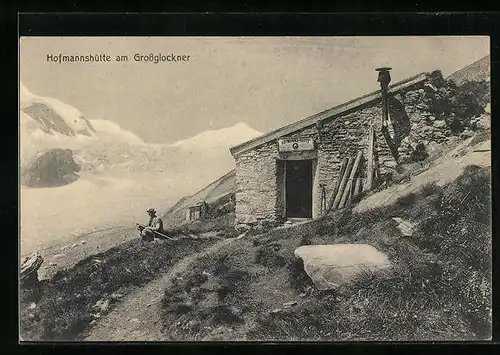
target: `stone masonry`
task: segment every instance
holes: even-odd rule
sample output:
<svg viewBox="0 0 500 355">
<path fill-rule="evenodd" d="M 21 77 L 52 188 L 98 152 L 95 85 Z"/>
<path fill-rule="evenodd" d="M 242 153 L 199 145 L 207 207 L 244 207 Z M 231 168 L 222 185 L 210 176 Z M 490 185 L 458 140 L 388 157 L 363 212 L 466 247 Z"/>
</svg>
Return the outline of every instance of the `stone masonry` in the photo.
<svg viewBox="0 0 500 355">
<path fill-rule="evenodd" d="M 321 189 L 319 185 L 324 184 L 328 203 L 338 178 L 341 162 L 344 157 L 354 157 L 360 149 L 364 158 L 361 165 L 362 176 L 366 176 L 365 169 L 370 125 L 374 124 L 376 134 L 376 156 L 381 175 L 391 171 L 399 162 L 409 159 L 417 144 L 422 143 L 427 147 L 431 142 L 442 143 L 451 133 L 445 122 L 432 115 L 432 95 L 435 88 L 432 82 L 421 82 L 415 86 L 391 95 L 389 99 L 389 114 L 392 124 L 393 135 L 389 142 L 382 133 L 381 125 L 382 105 L 380 99 L 337 116 L 324 119 L 322 127 L 313 125 L 285 136 L 281 138 L 313 138 L 316 148 L 315 152 L 309 153 L 314 160 L 313 201 L 313 218 L 319 217 L 321 206 Z M 266 222 L 277 225 L 283 222 L 283 202 L 281 185 L 282 176 L 278 169 L 278 160 L 291 158 L 279 152 L 277 139 L 247 151 L 243 151 L 235 156 L 236 166 L 236 182 L 238 187 L 236 193 L 236 226 Z"/>
</svg>

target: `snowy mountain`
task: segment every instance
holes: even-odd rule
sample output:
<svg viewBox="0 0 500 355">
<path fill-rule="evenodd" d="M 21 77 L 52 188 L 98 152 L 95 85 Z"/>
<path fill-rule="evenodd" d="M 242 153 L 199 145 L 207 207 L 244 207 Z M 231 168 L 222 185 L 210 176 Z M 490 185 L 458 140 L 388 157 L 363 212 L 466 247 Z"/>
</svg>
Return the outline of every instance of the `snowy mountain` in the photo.
<svg viewBox="0 0 500 355">
<path fill-rule="evenodd" d="M 181 148 L 186 150 L 195 149 L 216 149 L 220 147 L 229 147 L 249 140 L 261 135 L 263 134 L 249 127 L 246 123 L 239 123 L 234 126 L 218 130 L 211 130 L 203 132 L 187 139 L 176 142 L 171 146 Z"/>
<path fill-rule="evenodd" d="M 170 144 L 147 144 L 133 133 L 122 128 L 114 122 L 98 119 L 88 119 L 77 109 L 57 99 L 33 94 L 21 83 L 20 102 L 20 131 L 21 159 L 22 165 L 40 151 L 57 148 L 71 149 L 75 154 L 75 159 L 82 167 L 82 172 L 115 174 L 147 171 L 166 172 L 176 175 L 184 175 L 189 180 L 198 174 L 223 174 L 232 169 L 234 162 L 228 150 L 230 146 L 244 142 L 261 134 L 244 123 L 239 123 L 231 127 L 203 132 L 192 137 Z"/>
<path fill-rule="evenodd" d="M 91 136 L 95 133 L 95 129 L 79 110 L 54 98 L 38 96 L 32 93 L 21 83 L 20 86 L 20 106 L 21 112 L 27 115 L 38 124 L 36 126 L 32 124 L 33 129 L 35 127 L 48 134 L 59 134 L 67 136 L 73 136 L 80 135 Z"/>
<path fill-rule="evenodd" d="M 144 145 L 145 143 L 138 136 L 131 132 L 123 129 L 117 124 L 111 121 L 103 120 L 99 120 L 93 119 L 89 120 L 91 124 L 95 129 L 96 134 L 94 135 L 98 138 L 102 140 L 116 140 L 126 142 L 133 145 Z"/>
<path fill-rule="evenodd" d="M 21 187 L 21 215 L 23 222 L 21 230 L 22 251 L 28 252 L 51 243 L 55 240 L 103 226 L 132 224 L 143 219 L 145 210 L 153 206 L 162 213 L 176 202 L 180 197 L 192 194 L 234 168 L 234 160 L 229 151 L 229 147 L 253 138 L 261 134 L 243 123 L 218 130 L 208 131 L 172 144 L 150 144 L 143 141 L 133 133 L 125 130 L 114 122 L 98 119 L 87 119 L 79 110 L 56 99 L 34 95 L 21 84 L 20 117 L 20 149 L 21 167 L 30 164 L 41 152 L 58 148 L 71 150 L 76 164 L 80 167 L 79 179 L 65 186 L 46 188 Z M 50 208 L 46 207 L 50 200 Z"/>
</svg>

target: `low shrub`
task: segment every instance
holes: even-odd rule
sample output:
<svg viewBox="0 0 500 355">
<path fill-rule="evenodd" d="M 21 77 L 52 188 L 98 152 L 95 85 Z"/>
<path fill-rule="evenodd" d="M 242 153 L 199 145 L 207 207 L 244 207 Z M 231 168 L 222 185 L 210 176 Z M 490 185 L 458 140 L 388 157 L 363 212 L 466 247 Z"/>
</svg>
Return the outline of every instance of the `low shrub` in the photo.
<svg viewBox="0 0 500 355">
<path fill-rule="evenodd" d="M 298 292 L 302 292 L 313 285 L 312 281 L 305 271 L 302 259 L 298 258 L 294 258 L 287 263 L 287 268 L 289 272 L 289 281 L 292 287 Z"/>
<path fill-rule="evenodd" d="M 429 154 L 427 152 L 424 144 L 422 143 L 420 143 L 416 145 L 415 149 L 412 150 L 410 159 L 414 162 L 419 162 L 424 160 L 428 158 Z"/>
<path fill-rule="evenodd" d="M 219 305 L 207 310 L 207 313 L 211 315 L 212 319 L 211 325 L 217 325 L 224 324 L 229 325 L 240 324 L 244 323 L 244 319 L 234 313 L 231 309 L 226 306 L 222 305 Z"/>
<path fill-rule="evenodd" d="M 432 195 L 441 195 L 444 191 L 443 187 L 442 187 L 438 185 L 434 182 L 426 184 L 422 186 L 418 193 L 421 198 L 425 198 Z"/>
<path fill-rule="evenodd" d="M 278 253 L 281 247 L 279 243 L 268 243 L 261 246 L 255 251 L 255 263 L 271 268 L 277 268 L 282 267 L 286 264 L 286 260 L 283 256 Z"/>
<path fill-rule="evenodd" d="M 409 194 L 399 197 L 396 201 L 397 208 L 398 207 L 402 209 L 407 209 L 409 208 L 415 203 L 416 199 L 416 195 L 413 193 L 409 193 Z"/>
</svg>

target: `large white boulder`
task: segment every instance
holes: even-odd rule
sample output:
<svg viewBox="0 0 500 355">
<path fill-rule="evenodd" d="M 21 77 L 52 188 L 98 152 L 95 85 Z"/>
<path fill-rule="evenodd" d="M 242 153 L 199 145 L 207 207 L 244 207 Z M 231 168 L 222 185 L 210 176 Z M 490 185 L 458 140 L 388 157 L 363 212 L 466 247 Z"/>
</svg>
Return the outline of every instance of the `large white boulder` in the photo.
<svg viewBox="0 0 500 355">
<path fill-rule="evenodd" d="M 388 256 L 369 244 L 330 244 L 328 245 L 312 245 L 302 246 L 296 249 L 294 253 L 296 257 L 302 259 L 305 271 L 318 289 L 323 290 L 335 288 L 351 281 L 359 274 L 367 271 L 371 272 L 390 268 L 391 265 Z"/>
</svg>

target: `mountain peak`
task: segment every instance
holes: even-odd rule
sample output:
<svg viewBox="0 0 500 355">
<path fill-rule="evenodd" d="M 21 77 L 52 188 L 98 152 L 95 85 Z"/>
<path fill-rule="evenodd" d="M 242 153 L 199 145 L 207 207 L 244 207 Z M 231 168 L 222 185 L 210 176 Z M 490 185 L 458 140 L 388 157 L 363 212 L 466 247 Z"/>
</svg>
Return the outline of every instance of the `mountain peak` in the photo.
<svg viewBox="0 0 500 355">
<path fill-rule="evenodd" d="M 88 136 L 92 136 L 96 131 L 89 122 L 78 109 L 55 98 L 36 95 L 29 91 L 27 87 L 22 83 L 20 83 L 20 110 L 38 123 L 39 129 L 48 134 L 61 134 L 67 136 L 83 135 Z"/>
<path fill-rule="evenodd" d="M 186 139 L 178 141 L 171 145 L 175 147 L 188 148 L 200 148 L 221 147 L 228 148 L 233 145 L 239 144 L 261 135 L 262 133 L 252 128 L 246 122 L 240 122 L 232 126 L 215 130 L 208 130 Z"/>
</svg>

